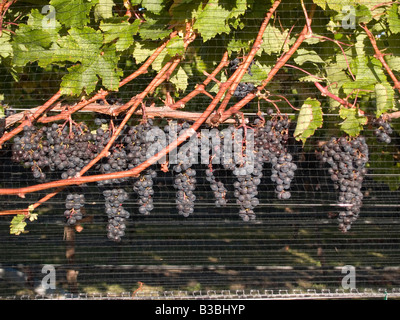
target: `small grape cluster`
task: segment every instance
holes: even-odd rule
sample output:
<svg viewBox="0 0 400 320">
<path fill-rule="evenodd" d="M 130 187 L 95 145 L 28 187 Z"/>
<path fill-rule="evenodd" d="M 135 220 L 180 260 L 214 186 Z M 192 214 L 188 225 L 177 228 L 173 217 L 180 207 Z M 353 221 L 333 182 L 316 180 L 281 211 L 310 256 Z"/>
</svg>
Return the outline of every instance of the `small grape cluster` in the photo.
<svg viewBox="0 0 400 320">
<path fill-rule="evenodd" d="M 233 94 L 233 96 L 237 98 L 242 99 L 252 92 L 256 89 L 255 85 L 253 83 L 249 83 L 243 82 L 244 83 L 239 83 L 235 90 Z"/>
<path fill-rule="evenodd" d="M 84 205 L 85 201 L 85 198 L 83 194 L 72 193 L 74 194 L 69 194 L 67 195 L 65 205 L 66 209 L 64 212 L 64 216 L 66 217 L 68 226 L 69 225 L 74 225 L 77 221 L 81 220 L 83 215 L 81 209 Z"/>
<path fill-rule="evenodd" d="M 239 99 L 242 99 L 247 95 L 252 92 L 256 89 L 253 83 L 247 82 L 243 82 L 239 83 L 235 90 L 233 94 L 233 96 Z M 241 60 L 237 57 L 230 61 L 230 62 L 228 66 L 228 71 L 229 75 L 232 75 L 239 67 L 240 61 Z M 252 65 L 254 64 L 254 60 L 252 60 L 247 70 L 247 73 L 251 76 L 253 75 L 251 71 Z"/>
<path fill-rule="evenodd" d="M 126 221 L 129 217 L 129 212 L 125 210 L 122 203 L 128 199 L 128 194 L 124 189 L 120 188 L 115 188 L 103 191 L 103 195 L 105 200 L 105 204 L 106 212 L 108 218 L 107 233 L 107 237 L 111 240 L 116 242 L 120 242 L 122 237 L 125 235 Z"/>
<path fill-rule="evenodd" d="M 240 60 L 238 57 L 236 57 L 230 61 L 228 65 L 228 71 L 231 76 L 239 67 L 240 61 Z M 253 75 L 251 71 L 251 69 L 255 61 L 253 60 L 252 60 L 247 70 L 248 74 L 251 76 Z"/>
<path fill-rule="evenodd" d="M 373 120 L 373 125 L 377 127 L 374 131 L 374 134 L 378 140 L 378 141 L 383 142 L 388 144 L 391 143 L 391 136 L 390 136 L 393 132 L 393 130 L 390 124 L 390 118 L 386 120 L 381 116 L 378 118 Z"/>
<path fill-rule="evenodd" d="M 133 189 L 139 196 L 138 205 L 139 203 L 139 213 L 146 215 L 150 214 L 150 212 L 154 209 L 153 198 L 154 193 L 153 184 L 153 180 L 157 175 L 156 171 L 152 169 L 148 169 L 145 173 L 141 173 L 138 179 L 134 183 Z"/>
<path fill-rule="evenodd" d="M 174 181 L 174 188 L 177 189 L 176 196 L 176 201 L 178 213 L 186 217 L 187 217 L 194 212 L 194 205 L 196 198 L 194 192 L 196 185 L 196 171 L 186 164 L 178 164 L 173 167 L 173 169 L 176 174 Z"/>
<path fill-rule="evenodd" d="M 44 130 L 39 130 L 33 126 L 24 126 L 22 137 L 16 136 L 12 148 L 12 160 L 15 162 L 22 162 L 25 168 L 31 168 L 34 178 L 37 179 L 44 180 L 46 176 L 42 171 L 45 166 L 49 166 L 50 164 L 47 153 L 48 153 L 48 142 L 44 146 L 42 142 L 44 133 Z"/>
<path fill-rule="evenodd" d="M 206 180 L 210 183 L 210 187 L 214 194 L 215 200 L 215 204 L 217 207 L 226 206 L 227 202 L 226 196 L 227 194 L 227 190 L 223 182 L 217 180 L 212 169 L 206 169 L 205 173 L 206 177 Z"/>
<path fill-rule="evenodd" d="M 339 206 L 345 208 L 339 214 L 339 228 L 342 232 L 346 232 L 351 228 L 351 224 L 358 218 L 362 204 L 363 194 L 361 190 L 362 186 L 363 180 L 367 172 L 366 165 L 368 161 L 368 147 L 364 137 L 359 136 L 353 139 L 348 139 L 344 137 L 337 138 L 333 137 L 324 145 L 323 150 L 322 161 L 328 164 L 331 167 L 328 169 L 331 179 L 334 183 L 334 187 L 340 191 L 338 202 Z"/>
<path fill-rule="evenodd" d="M 183 216 L 187 217 L 194 212 L 194 207 L 196 196 L 194 193 L 197 181 L 196 178 L 196 170 L 192 168 L 193 163 L 196 163 L 197 159 L 197 139 L 195 145 L 189 143 L 179 149 L 177 156 L 177 163 L 173 167 L 173 171 L 175 175 L 174 184 L 174 188 L 177 190 L 176 195 L 176 202 L 178 213 Z M 174 127 L 170 127 L 169 129 L 165 128 L 168 132 L 170 134 L 169 130 L 173 130 L 177 134 L 184 134 L 186 130 L 190 130 L 190 125 L 186 122 L 185 122 Z"/>
<path fill-rule="evenodd" d="M 256 217 L 254 210 L 259 204 L 259 199 L 257 198 L 258 192 L 258 185 L 260 184 L 262 176 L 262 162 L 255 161 L 252 172 L 242 175 L 239 173 L 237 176 L 237 180 L 233 184 L 235 189 L 234 194 L 237 200 L 237 204 L 240 206 L 239 215 L 244 221 L 254 220 Z"/>
<path fill-rule="evenodd" d="M 255 124 L 257 128 L 255 139 L 255 146 L 256 152 L 260 154 L 263 162 L 267 163 L 271 163 L 272 167 L 271 175 L 271 179 L 275 184 L 275 189 L 278 199 L 286 200 L 291 198 L 291 194 L 289 190 L 297 169 L 297 165 L 293 162 L 293 158 L 287 149 L 288 133 L 290 122 L 287 116 L 278 114 L 274 116 L 266 122 L 261 119 L 256 119 Z M 270 115 L 274 112 L 270 109 L 266 112 Z"/>
</svg>

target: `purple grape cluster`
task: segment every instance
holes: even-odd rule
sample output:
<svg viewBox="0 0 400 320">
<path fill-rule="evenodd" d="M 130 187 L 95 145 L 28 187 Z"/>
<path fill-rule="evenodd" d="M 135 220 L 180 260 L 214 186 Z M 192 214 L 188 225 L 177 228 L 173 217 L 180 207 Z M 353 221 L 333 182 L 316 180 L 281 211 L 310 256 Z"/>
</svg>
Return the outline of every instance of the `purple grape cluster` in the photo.
<svg viewBox="0 0 400 320">
<path fill-rule="evenodd" d="M 332 137 L 323 147 L 322 161 L 328 164 L 331 167 L 328 169 L 331 179 L 334 183 L 334 187 L 339 190 L 338 204 L 342 209 L 339 213 L 338 219 L 339 223 L 339 229 L 343 232 L 347 232 L 358 217 L 362 206 L 363 194 L 361 190 L 364 177 L 367 173 L 366 164 L 369 158 L 367 145 L 364 137 L 359 136 L 354 138 L 339 137 L 341 138 Z"/>
</svg>

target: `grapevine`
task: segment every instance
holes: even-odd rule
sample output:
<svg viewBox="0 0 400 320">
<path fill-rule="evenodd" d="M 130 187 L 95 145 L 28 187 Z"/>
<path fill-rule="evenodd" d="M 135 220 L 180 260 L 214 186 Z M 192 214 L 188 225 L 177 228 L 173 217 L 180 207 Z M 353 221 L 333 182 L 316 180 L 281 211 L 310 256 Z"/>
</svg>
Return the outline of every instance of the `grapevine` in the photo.
<svg viewBox="0 0 400 320">
<path fill-rule="evenodd" d="M 114 1 L 109 1 L 101 11 L 96 2 L 91 2 L 79 13 L 64 0 L 54 3 L 56 11 L 66 6 L 72 10 L 68 16 L 60 10 L 53 29 L 44 27 L 44 16 L 36 8 L 15 16 L 14 1 L 2 0 L 0 4 L 0 40 L 3 48 L 0 63 L 15 76 L 18 72 L 35 64 L 43 70 L 67 70 L 55 79 L 56 87 L 48 88 L 45 99 L 33 99 L 36 103 L 28 110 L 10 113 L 8 105 L 25 106 L 28 102 L 20 101 L 2 86 L 0 94 L 4 116 L 0 123 L 0 146 L 6 149 L 11 146 L 11 160 L 30 170 L 36 184 L 18 188 L 0 188 L 0 195 L 24 195 L 49 189 L 43 198 L 25 208 L 0 214 L 28 214 L 70 186 L 84 186 L 94 183 L 102 188 L 108 220 L 107 232 L 110 240 L 121 241 L 130 214 L 122 206 L 129 196 L 128 188 L 137 195 L 137 212 L 146 216 L 154 210 L 154 182 L 159 170 L 172 174 L 177 213 L 185 218 L 195 213 L 196 189 L 200 172 L 195 165 L 199 147 L 209 138 L 201 134 L 202 129 L 211 129 L 223 144 L 227 141 L 236 152 L 233 158 L 224 158 L 221 147 L 202 153 L 205 176 L 218 207 L 226 206 L 230 199 L 227 187 L 215 174 L 214 158 L 222 159 L 220 168 L 235 177 L 233 193 L 240 217 L 246 221 L 256 219 L 257 208 L 265 199 L 259 198 L 259 190 L 267 165 L 271 170 L 270 178 L 277 200 L 287 203 L 293 198 L 292 185 L 298 167 L 289 147 L 290 138 L 309 148 L 316 137 L 326 142 L 322 148 L 322 158 L 338 192 L 339 228 L 345 233 L 356 220 L 362 208 L 362 183 L 367 173 L 367 164 L 370 160 L 365 130 L 372 124 L 377 143 L 391 144 L 396 133 L 396 119 L 400 117 L 395 96 L 400 89 L 396 73 L 399 69 L 397 57 L 391 58 L 383 53 L 381 37 L 390 43 L 396 43 L 398 35 L 398 3 L 372 5 L 356 0 L 358 13 L 369 12 L 362 23 L 354 25 L 355 34 L 345 34 L 341 25 L 331 25 L 340 20 L 341 8 L 332 1 L 314 1 L 310 4 L 275 1 L 267 9 L 262 1 L 233 1 L 233 11 L 219 1 L 203 1 L 202 6 L 194 5 L 194 1 L 166 3 L 159 1 L 148 8 L 133 6 L 127 1 L 125 13 L 115 12 Z M 72 193 L 66 196 L 65 216 L 69 224 L 80 221 L 84 198 Z M 332 130 L 336 139 L 317 136 L 328 126 L 324 113 L 328 108 L 337 114 L 337 122 Z M 330 37 L 314 34 L 313 19 L 321 19 L 329 26 Z M 280 79 L 288 79 L 301 89 L 286 88 Z M 280 19 L 296 8 L 304 15 Z M 375 23 L 385 29 L 377 38 L 370 30 L 376 30 Z M 252 12 L 262 7 L 265 12 L 256 19 Z M 330 45 L 323 54 L 318 47 L 327 41 Z M 246 116 L 246 112 L 257 114 L 256 120 Z M 370 104 L 373 99 L 379 101 L 374 110 Z M 215 27 L 210 28 L 210 16 L 214 19 Z M 253 19 L 258 31 L 248 24 Z M 215 50 L 215 43 L 221 44 L 222 50 Z M 177 163 L 171 161 L 177 151 Z M 312 95 L 302 88 L 315 90 Z M 170 126 L 173 121 L 177 121 L 177 128 Z M 97 24 L 89 24 L 94 16 Z M 249 35 L 242 39 L 239 32 Z M 374 51 L 374 57 L 365 53 Z M 173 137 L 163 141 L 162 136 Z"/>
</svg>

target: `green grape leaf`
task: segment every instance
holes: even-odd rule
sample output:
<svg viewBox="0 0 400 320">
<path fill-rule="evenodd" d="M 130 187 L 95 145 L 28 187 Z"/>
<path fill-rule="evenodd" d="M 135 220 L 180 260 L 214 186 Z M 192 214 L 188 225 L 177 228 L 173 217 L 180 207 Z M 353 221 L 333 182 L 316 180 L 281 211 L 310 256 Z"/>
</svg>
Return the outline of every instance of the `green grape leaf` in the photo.
<svg viewBox="0 0 400 320">
<path fill-rule="evenodd" d="M 385 59 L 389 67 L 394 71 L 400 71 L 400 57 L 398 56 L 388 55 L 390 56 L 386 56 Z"/>
<path fill-rule="evenodd" d="M 134 40 L 133 36 L 137 34 L 141 22 L 138 18 L 132 23 L 126 22 L 128 21 L 123 21 L 119 18 L 113 21 L 101 22 L 100 28 L 104 33 L 104 43 L 116 42 L 116 51 L 123 51 L 127 49 L 132 45 Z"/>
<path fill-rule="evenodd" d="M 323 63 L 324 65 L 325 61 L 313 50 L 300 48 L 296 51 L 296 57 L 295 55 L 294 60 L 298 65 L 302 65 L 307 62 L 318 63 Z"/>
<path fill-rule="evenodd" d="M 154 40 L 162 39 L 166 37 L 170 34 L 170 30 L 168 30 L 165 28 L 167 25 L 165 21 L 165 17 L 164 19 L 157 20 L 159 19 L 146 18 L 146 21 L 140 25 L 139 32 L 140 35 L 143 40 L 145 39 Z"/>
<path fill-rule="evenodd" d="M 249 41 L 237 39 L 231 39 L 228 44 L 227 47 L 228 53 L 231 54 L 234 52 L 239 52 L 245 48 L 248 48 L 249 46 Z"/>
<path fill-rule="evenodd" d="M 386 113 L 394 107 L 394 95 L 395 93 L 392 86 L 388 83 L 378 83 L 375 85 L 376 107 L 377 107 L 376 112 L 376 118 L 380 117 L 383 113 Z"/>
<path fill-rule="evenodd" d="M 201 35 L 204 41 L 210 40 L 217 35 L 223 33 L 229 33 L 230 29 L 226 21 L 231 13 L 231 12 L 225 9 L 218 4 L 218 0 L 210 0 L 203 8 L 201 3 L 196 13 L 196 20 L 193 26 L 193 29 L 196 29 Z"/>
<path fill-rule="evenodd" d="M 88 26 L 81 29 L 75 28 L 70 29 L 67 36 L 61 38 L 58 42 L 59 48 L 53 52 L 53 60 L 66 61 L 70 61 L 76 64 L 68 69 L 69 73 L 62 78 L 61 88 L 62 94 L 75 95 L 79 95 L 84 89 L 88 95 L 94 91 L 99 80 L 97 76 L 102 80 L 102 84 L 109 90 L 118 90 L 119 79 L 123 72 L 118 67 L 118 59 L 116 52 L 115 44 L 103 48 L 103 36 L 100 30 L 96 31 Z"/>
<path fill-rule="evenodd" d="M 113 17 L 113 13 L 112 11 L 113 7 L 115 4 L 113 0 L 98 0 L 98 2 L 95 7 L 94 12 L 95 17 L 96 21 L 102 19 L 100 20 L 108 19 Z"/>
<path fill-rule="evenodd" d="M 182 37 L 178 35 L 174 37 L 168 42 L 168 43 L 166 47 L 168 54 L 172 57 L 176 56 L 177 55 L 182 55 L 184 52 L 185 51 L 184 46 L 184 41 Z"/>
<path fill-rule="evenodd" d="M 156 14 L 160 14 L 164 7 L 164 3 L 163 5 L 164 0 L 142 0 L 141 5 L 149 11 L 154 13 Z"/>
<path fill-rule="evenodd" d="M 68 28 L 71 27 L 81 27 L 86 26 L 90 19 L 89 15 L 92 7 L 98 3 L 98 0 L 51 0 L 50 3 L 55 9 L 56 19 Z"/>
<path fill-rule="evenodd" d="M 15 216 L 14 216 L 10 224 L 10 234 L 19 235 L 22 233 L 26 233 L 25 228 L 25 226 L 28 224 L 25 222 L 26 216 L 23 214 L 19 214 Z"/>
<path fill-rule="evenodd" d="M 295 139 L 299 141 L 300 139 L 305 145 L 306 140 L 315 133 L 317 129 L 322 127 L 323 123 L 323 114 L 320 102 L 316 99 L 308 98 L 304 103 L 301 108 L 297 119 L 297 123 L 294 134 Z"/>
<path fill-rule="evenodd" d="M 139 64 L 143 62 L 149 57 L 150 57 L 152 53 L 156 50 L 156 47 L 153 46 L 149 47 L 149 43 L 145 43 L 135 42 L 134 45 L 134 49 L 132 53 L 132 55 L 135 60 L 137 64 Z"/>
<path fill-rule="evenodd" d="M 268 77 L 268 75 L 272 67 L 268 65 L 262 64 L 257 60 L 253 63 L 253 64 L 251 68 L 251 76 L 249 73 L 245 73 L 241 81 L 250 83 L 259 84 Z"/>
<path fill-rule="evenodd" d="M 400 22 L 398 10 L 398 6 L 397 4 L 393 4 L 387 11 L 387 19 L 389 26 L 391 32 L 395 33 L 395 34 L 400 32 Z"/>
<path fill-rule="evenodd" d="M 261 50 L 257 51 L 257 55 L 260 55 L 262 51 L 266 53 L 266 54 L 279 53 L 283 51 L 287 51 L 288 49 L 288 44 L 284 42 L 287 40 L 288 35 L 288 31 L 286 30 L 282 33 L 279 28 L 274 27 L 269 24 L 266 28 L 263 35 L 263 40 L 261 44 Z"/>
<path fill-rule="evenodd" d="M 188 76 L 187 74 L 182 67 L 179 67 L 178 70 L 174 71 L 174 72 L 170 78 L 170 82 L 174 84 L 177 90 L 185 91 L 188 85 Z"/>
<path fill-rule="evenodd" d="M 11 38 L 10 33 L 7 31 L 3 30 L 1 35 L 0 38 L 0 57 L 5 59 L 6 58 L 11 57 L 13 54 L 13 48 L 11 42 L 10 43 Z"/>
<path fill-rule="evenodd" d="M 110 90 L 118 90 L 120 77 L 122 76 L 123 72 L 117 66 L 118 59 L 115 53 L 115 44 L 109 48 L 105 49 L 91 60 L 68 68 L 69 73 L 62 77 L 61 90 L 62 94 L 73 95 L 80 95 L 83 89 L 88 95 L 94 91 L 99 80 L 98 77 L 101 78 L 103 86 Z"/>
<path fill-rule="evenodd" d="M 45 67 L 51 63 L 52 54 L 51 50 L 55 41 L 56 42 L 59 37 L 58 33 L 61 28 L 60 23 L 55 20 L 51 28 L 47 26 L 47 20 L 46 16 L 42 15 L 37 9 L 33 9 L 28 15 L 27 24 L 20 24 L 14 35 L 12 43 L 13 54 L 13 63 L 17 66 L 23 66 L 30 62 L 38 61 L 39 66 Z"/>
<path fill-rule="evenodd" d="M 160 71 L 162 68 L 171 58 L 166 50 L 163 50 L 157 57 L 153 62 L 151 66 L 153 70 L 158 71 Z"/>
<path fill-rule="evenodd" d="M 342 106 L 339 111 L 339 115 L 344 121 L 340 123 L 340 126 L 341 130 L 348 134 L 350 136 L 357 136 L 362 131 L 363 127 L 367 122 L 367 118 L 365 116 L 361 115 L 358 114 L 358 109 L 354 108 L 347 108 Z"/>
</svg>

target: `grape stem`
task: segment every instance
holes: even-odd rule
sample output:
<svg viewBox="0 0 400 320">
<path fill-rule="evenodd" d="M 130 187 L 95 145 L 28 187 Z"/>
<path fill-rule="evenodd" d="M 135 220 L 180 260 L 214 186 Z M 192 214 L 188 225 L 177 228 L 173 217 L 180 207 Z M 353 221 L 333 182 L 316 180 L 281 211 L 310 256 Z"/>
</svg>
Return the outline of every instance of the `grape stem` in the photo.
<svg viewBox="0 0 400 320">
<path fill-rule="evenodd" d="M 392 80 L 394 84 L 394 86 L 400 93 L 400 83 L 387 63 L 384 58 L 385 54 L 382 53 L 378 47 L 377 44 L 375 37 L 365 24 L 360 24 L 361 28 L 363 28 L 367 35 L 375 52 L 375 58 L 377 58 L 382 64 L 388 74 Z"/>
<path fill-rule="evenodd" d="M 274 66 L 270 71 L 267 77 L 257 89 L 255 92 L 250 93 L 245 97 L 227 110 L 223 112 L 223 113 L 218 120 L 218 123 L 221 123 L 236 113 L 248 103 L 265 88 L 265 87 L 273 78 L 277 73 L 287 62 L 293 55 L 302 43 L 306 38 L 308 31 L 307 24 L 303 28 L 303 29 L 293 45 L 277 62 Z M 311 11 L 308 18 L 310 24 L 315 11 L 316 5 L 312 3 Z"/>
</svg>

